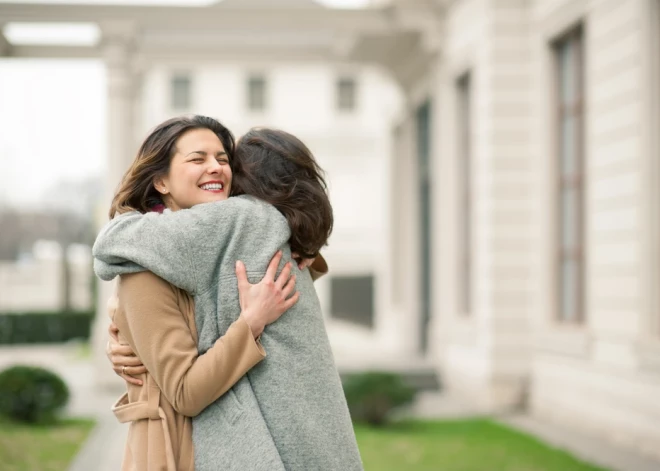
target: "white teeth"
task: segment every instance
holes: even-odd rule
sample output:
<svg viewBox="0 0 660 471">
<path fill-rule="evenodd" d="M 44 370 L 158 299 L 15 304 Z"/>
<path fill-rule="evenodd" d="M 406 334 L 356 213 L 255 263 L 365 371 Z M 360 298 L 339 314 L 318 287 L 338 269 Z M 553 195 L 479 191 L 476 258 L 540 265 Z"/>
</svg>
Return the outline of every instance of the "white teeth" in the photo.
<svg viewBox="0 0 660 471">
<path fill-rule="evenodd" d="M 201 186 L 202 189 L 205 190 L 221 190 L 224 188 L 223 184 L 219 183 L 221 184 L 212 183 L 214 184 L 206 184 Z"/>
</svg>

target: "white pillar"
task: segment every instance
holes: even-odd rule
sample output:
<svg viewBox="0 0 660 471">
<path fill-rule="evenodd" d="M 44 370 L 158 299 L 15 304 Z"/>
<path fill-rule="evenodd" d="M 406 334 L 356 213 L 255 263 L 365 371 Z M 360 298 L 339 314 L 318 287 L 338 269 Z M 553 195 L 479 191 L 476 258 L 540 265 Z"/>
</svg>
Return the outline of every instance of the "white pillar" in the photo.
<svg viewBox="0 0 660 471">
<path fill-rule="evenodd" d="M 415 114 L 408 104 L 404 115 L 397 126 L 393 129 L 392 160 L 391 178 L 396 181 L 390 186 L 400 188 L 399 194 L 390 201 L 390 257 L 391 262 L 390 275 L 389 305 L 395 319 L 396 329 L 402 354 L 412 358 L 419 356 L 420 336 L 419 255 L 418 250 L 419 230 L 417 194 L 417 160 L 415 140 Z"/>
<path fill-rule="evenodd" d="M 130 164 L 135 153 L 133 131 L 134 106 L 133 102 L 135 83 L 132 67 L 134 24 L 127 22 L 110 22 L 101 24 L 103 39 L 101 46 L 107 74 L 107 168 L 104 195 L 104 203 L 101 208 L 98 223 L 102 226 L 107 220 L 107 214 L 112 197 L 121 178 Z M 92 337 L 96 379 L 97 386 L 106 388 L 122 385 L 111 369 L 105 354 L 105 347 L 108 339 L 107 328 L 109 324 L 107 302 L 113 293 L 114 283 L 99 282 L 97 315 L 93 328 Z"/>
</svg>

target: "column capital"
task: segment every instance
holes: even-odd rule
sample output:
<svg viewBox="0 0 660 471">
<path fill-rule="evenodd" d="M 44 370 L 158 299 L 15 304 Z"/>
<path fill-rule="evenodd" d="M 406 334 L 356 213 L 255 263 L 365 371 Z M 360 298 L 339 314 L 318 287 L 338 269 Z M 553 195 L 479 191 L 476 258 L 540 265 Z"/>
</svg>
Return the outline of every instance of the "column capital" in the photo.
<svg viewBox="0 0 660 471">
<path fill-rule="evenodd" d="M 6 38 L 3 31 L 4 27 L 6 24 L 4 21 L 0 20 L 0 57 L 9 56 L 11 55 L 13 46 Z"/>
<path fill-rule="evenodd" d="M 110 68 L 126 68 L 130 66 L 132 53 L 134 52 L 137 33 L 137 26 L 134 21 L 126 20 L 109 20 L 100 22 L 99 25 L 101 32 L 101 40 L 99 46 L 106 64 Z"/>
<path fill-rule="evenodd" d="M 137 34 L 138 26 L 136 22 L 132 20 L 101 20 L 98 24 L 102 34 L 102 43 L 109 41 L 122 41 L 128 43 L 132 42 L 135 38 Z"/>
</svg>

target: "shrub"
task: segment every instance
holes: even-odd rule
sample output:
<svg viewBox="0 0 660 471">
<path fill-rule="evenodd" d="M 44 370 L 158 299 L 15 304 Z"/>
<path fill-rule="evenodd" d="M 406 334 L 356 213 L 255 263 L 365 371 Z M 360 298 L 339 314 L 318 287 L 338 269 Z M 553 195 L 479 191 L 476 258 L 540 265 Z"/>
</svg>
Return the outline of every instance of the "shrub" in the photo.
<svg viewBox="0 0 660 471">
<path fill-rule="evenodd" d="M 0 372 L 0 415 L 19 421 L 32 423 L 51 420 L 59 410 L 67 404 L 69 397 L 69 391 L 65 382 L 57 375 L 43 368 L 28 366 L 14 366 Z"/>
<path fill-rule="evenodd" d="M 347 376 L 344 382 L 344 391 L 353 421 L 364 422 L 377 426 L 385 424 L 391 411 L 398 407 L 411 403 L 415 396 L 416 392 L 405 384 L 401 376 L 393 373 L 379 372 L 368 372 Z"/>
<path fill-rule="evenodd" d="M 74 339 L 86 340 L 90 337 L 91 327 L 94 317 L 94 312 L 88 311 L 76 312 L 64 311 L 62 312 L 38 312 L 16 313 L 0 313 L 0 345 L 7 344 L 61 343 Z"/>
</svg>

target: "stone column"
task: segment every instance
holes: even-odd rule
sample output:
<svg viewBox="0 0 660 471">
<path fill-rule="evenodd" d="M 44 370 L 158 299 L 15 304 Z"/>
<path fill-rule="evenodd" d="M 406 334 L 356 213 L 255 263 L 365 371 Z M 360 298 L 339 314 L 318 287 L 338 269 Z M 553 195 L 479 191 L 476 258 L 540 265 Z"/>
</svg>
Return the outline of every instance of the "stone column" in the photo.
<svg viewBox="0 0 660 471">
<path fill-rule="evenodd" d="M 100 24 L 103 36 L 101 46 L 103 59 L 106 65 L 107 81 L 107 167 L 103 202 L 99 210 L 97 223 L 100 228 L 107 220 L 110 203 L 119 182 L 131 162 L 135 152 L 133 131 L 134 111 L 134 91 L 136 87 L 133 71 L 133 58 L 135 25 L 130 22 L 109 22 Z M 92 337 L 96 379 L 97 386 L 101 388 L 121 387 L 121 382 L 111 369 L 105 354 L 105 347 L 108 339 L 107 328 L 109 324 L 107 309 L 107 302 L 113 293 L 114 283 L 99 282 L 96 319 L 94 324 Z"/>
</svg>

